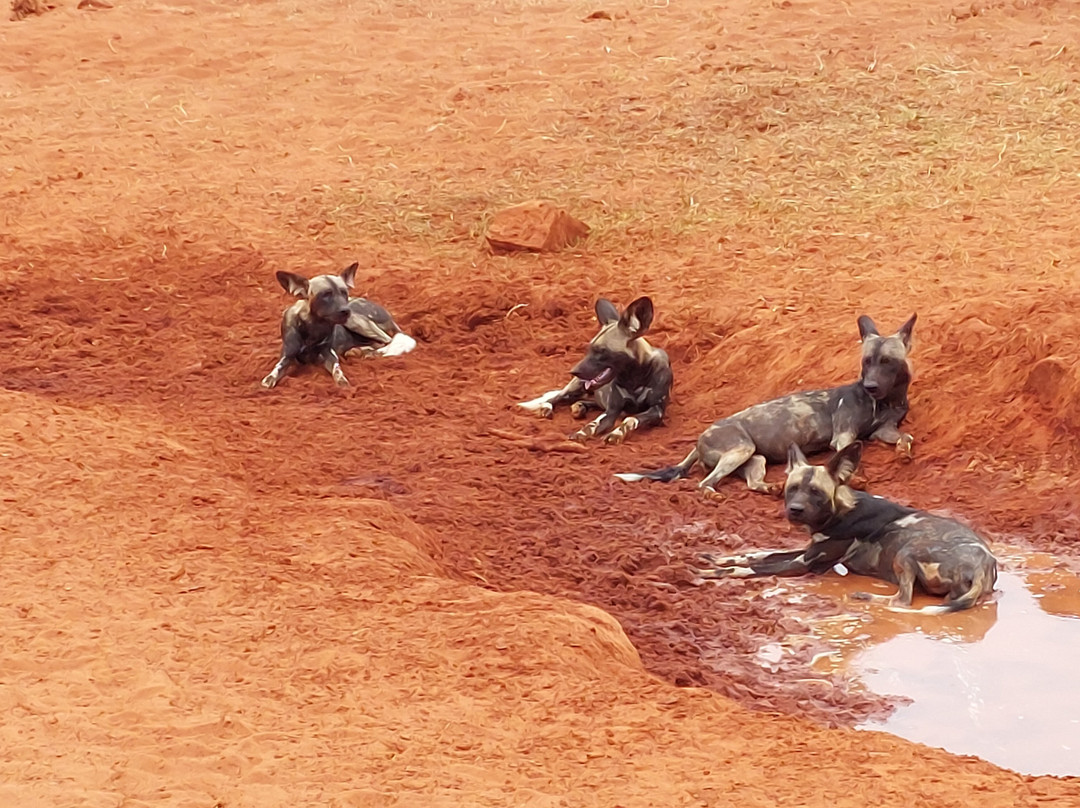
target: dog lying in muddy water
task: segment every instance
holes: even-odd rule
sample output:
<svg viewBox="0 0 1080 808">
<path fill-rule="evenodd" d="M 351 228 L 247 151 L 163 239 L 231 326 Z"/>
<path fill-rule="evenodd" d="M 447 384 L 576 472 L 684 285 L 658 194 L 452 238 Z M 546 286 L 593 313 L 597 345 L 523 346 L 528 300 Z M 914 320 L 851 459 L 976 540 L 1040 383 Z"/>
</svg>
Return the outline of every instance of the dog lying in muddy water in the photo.
<svg viewBox="0 0 1080 808">
<path fill-rule="evenodd" d="M 871 438 L 895 445 L 899 453 L 910 459 L 914 438 L 898 429 L 908 410 L 907 390 L 912 376 L 908 358 L 911 351 L 911 333 L 918 315 L 914 315 L 892 336 L 882 337 L 871 319 L 864 315 L 858 318 L 862 354 L 861 375 L 858 381 L 836 388 L 798 393 L 753 406 L 715 422 L 699 438 L 694 450 L 677 465 L 654 471 L 616 474 L 623 481 L 649 480 L 667 482 L 686 477 L 697 462 L 709 471 L 698 487 L 707 495 L 715 495 L 715 484 L 737 470 L 753 491 L 772 493 L 779 487 L 765 482 L 766 464 L 784 462 L 789 446 L 794 443 L 808 454 L 829 448 L 841 449 L 857 440 Z"/>
<path fill-rule="evenodd" d="M 899 585 L 895 596 L 854 593 L 855 599 L 879 602 L 894 610 L 938 614 L 968 609 L 993 591 L 997 575 L 996 559 L 984 541 L 972 530 L 955 520 L 907 507 L 846 486 L 861 460 L 862 442 L 854 442 L 835 454 L 825 466 L 811 465 L 796 445 L 790 447 L 784 495 L 786 516 L 791 523 L 804 526 L 812 536 L 809 546 L 795 551 L 769 550 L 725 557 L 701 554 L 708 567 L 695 571 L 700 578 L 751 577 L 771 575 L 788 576 L 823 573 L 839 564 L 854 573 L 876 577 Z M 944 605 L 910 609 L 916 584 L 928 594 L 945 596 Z"/>
<path fill-rule="evenodd" d="M 640 297 L 632 302 L 621 314 L 613 303 L 605 299 L 598 300 L 594 309 L 601 328 L 588 345 L 585 357 L 571 369 L 572 379 L 564 388 L 547 392 L 534 400 L 518 403 L 520 407 L 550 418 L 556 406 L 569 403 L 573 417 L 581 420 L 592 410 L 602 410 L 602 414 L 569 436 L 571 440 L 584 441 L 603 434 L 607 443 L 621 443 L 634 429 L 661 424 L 669 399 L 673 376 L 668 356 L 664 351 L 650 345 L 642 336 L 648 331 L 654 316 L 654 308 L 650 297 Z M 621 424 L 615 425 L 621 415 L 625 416 Z"/>
<path fill-rule="evenodd" d="M 283 288 L 300 299 L 284 311 L 281 324 L 282 349 L 279 361 L 261 383 L 264 388 L 274 388 L 293 364 L 321 364 L 330 372 L 337 386 L 348 386 L 348 381 L 340 366 L 340 358 L 355 347 L 370 356 L 389 357 L 407 353 L 415 347 L 415 340 L 402 332 L 386 309 L 364 298 L 351 298 L 348 291 L 353 285 L 358 263 L 353 263 L 338 275 L 325 274 L 309 279 L 291 272 L 279 271 L 275 275 Z"/>
</svg>

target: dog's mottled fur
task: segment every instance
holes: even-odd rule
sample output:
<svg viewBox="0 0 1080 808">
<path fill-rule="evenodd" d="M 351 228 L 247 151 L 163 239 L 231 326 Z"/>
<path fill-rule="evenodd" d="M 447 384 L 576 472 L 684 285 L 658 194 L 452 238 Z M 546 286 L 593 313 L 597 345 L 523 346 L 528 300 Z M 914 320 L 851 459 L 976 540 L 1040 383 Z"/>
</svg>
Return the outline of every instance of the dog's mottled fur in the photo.
<svg viewBox="0 0 1080 808">
<path fill-rule="evenodd" d="M 601 328 L 588 345 L 585 357 L 570 370 L 573 378 L 563 389 L 550 391 L 533 400 L 519 403 L 522 408 L 551 418 L 555 406 L 569 403 L 574 418 L 583 419 L 590 410 L 603 410 L 602 414 L 569 436 L 573 440 L 584 441 L 603 434 L 607 443 L 620 443 L 635 429 L 661 423 L 669 399 L 673 376 L 668 356 L 664 351 L 650 345 L 643 337 L 652 323 L 654 312 L 652 301 L 647 297 L 640 297 L 632 302 L 621 314 L 613 303 L 605 299 L 597 300 L 595 312 Z M 616 426 L 619 416 L 625 416 L 621 424 Z"/>
<path fill-rule="evenodd" d="M 795 443 L 808 454 L 829 448 L 840 449 L 856 440 L 871 438 L 895 445 L 898 452 L 910 458 L 914 438 L 898 429 L 908 410 L 907 390 L 912 376 L 908 358 L 911 352 L 911 334 L 917 315 L 913 315 L 894 335 L 883 338 L 870 318 L 864 315 L 857 320 L 861 338 L 862 368 L 859 381 L 839 387 L 793 394 L 751 407 L 715 422 L 701 435 L 693 451 L 677 465 L 655 471 L 615 474 L 624 481 L 648 480 L 666 482 L 686 477 L 697 462 L 709 471 L 698 487 L 708 494 L 714 494 L 717 482 L 737 470 L 753 491 L 772 492 L 777 488 L 765 482 L 766 465 L 783 462 L 790 444 Z"/>
<path fill-rule="evenodd" d="M 352 287 L 358 264 L 353 263 L 338 275 L 322 275 L 309 279 L 292 272 L 280 271 L 275 275 L 283 288 L 300 299 L 284 311 L 281 324 L 282 349 L 279 361 L 262 382 L 262 387 L 273 388 L 278 384 L 290 367 L 296 364 L 322 364 L 331 374 L 337 385 L 345 387 L 348 383 L 339 361 L 350 349 L 358 348 L 372 356 L 394 356 L 406 353 L 415 347 L 415 340 L 402 332 L 386 309 L 364 298 L 350 298 L 348 290 Z"/>
<path fill-rule="evenodd" d="M 898 592 L 891 597 L 857 592 L 853 597 L 883 603 L 894 610 L 910 610 L 916 584 L 928 594 L 945 596 L 944 604 L 916 610 L 925 613 L 945 613 L 969 608 L 993 590 L 997 574 L 996 560 L 985 542 L 969 528 L 955 520 L 907 507 L 846 486 L 861 458 L 862 442 L 855 442 L 835 454 L 825 466 L 810 465 L 797 446 L 790 446 L 785 494 L 785 512 L 790 522 L 805 526 L 811 536 L 810 545 L 799 551 L 762 551 L 727 557 L 702 554 L 709 567 L 696 571 L 701 578 L 748 577 L 768 575 L 790 576 L 825 572 L 839 563 L 854 573 L 883 579 L 898 584 Z"/>
</svg>

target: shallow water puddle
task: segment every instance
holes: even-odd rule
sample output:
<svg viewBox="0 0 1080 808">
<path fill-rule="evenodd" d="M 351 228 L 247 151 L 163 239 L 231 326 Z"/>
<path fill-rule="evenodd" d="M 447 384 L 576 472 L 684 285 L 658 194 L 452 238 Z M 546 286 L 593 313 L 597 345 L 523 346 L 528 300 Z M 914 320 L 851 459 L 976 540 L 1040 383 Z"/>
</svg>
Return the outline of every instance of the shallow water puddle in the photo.
<svg viewBox="0 0 1080 808">
<path fill-rule="evenodd" d="M 905 738 L 965 755 L 973 755 L 1026 774 L 1080 775 L 1080 576 L 1055 567 L 1048 556 L 1028 555 L 1005 558 L 1000 570 L 995 601 L 964 612 L 941 616 L 901 614 L 877 606 L 851 604 L 848 614 L 819 622 L 814 629 L 838 649 L 834 655 L 817 660 L 816 668 L 852 674 L 875 693 L 910 698 L 885 721 L 866 724 L 859 728 L 884 730 Z M 857 590 L 891 593 L 895 587 L 861 577 L 828 575 L 810 584 L 816 592 L 838 598 Z M 922 598 L 915 606 L 936 602 Z"/>
</svg>

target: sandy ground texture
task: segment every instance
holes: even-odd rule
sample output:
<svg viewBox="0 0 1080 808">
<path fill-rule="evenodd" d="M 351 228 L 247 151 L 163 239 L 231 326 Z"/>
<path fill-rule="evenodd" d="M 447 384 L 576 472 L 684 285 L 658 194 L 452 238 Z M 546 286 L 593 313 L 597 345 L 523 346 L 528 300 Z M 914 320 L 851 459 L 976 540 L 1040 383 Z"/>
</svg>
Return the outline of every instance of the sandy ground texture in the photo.
<svg viewBox="0 0 1080 808">
<path fill-rule="evenodd" d="M 610 474 L 679 460 L 705 425 L 726 412 L 793 389 L 845 383 L 858 373 L 855 317 L 869 312 L 885 331 L 917 311 L 911 464 L 873 446 L 861 476 L 874 491 L 965 517 L 999 546 L 1045 550 L 1074 565 L 1080 557 L 1077 475 L 1080 199 L 1080 18 L 1066 2 L 586 2 L 113 2 L 111 6 L 63 1 L 0 27 L 0 589 L 0 802 L 23 806 L 706 805 L 1080 806 L 1077 780 L 1028 777 L 850 726 L 891 706 L 842 676 L 813 673 L 809 620 L 844 608 L 828 597 L 778 604 L 765 581 L 693 587 L 685 568 L 698 550 L 802 542 L 783 522 L 778 501 L 727 482 L 722 502 L 703 502 L 691 483 L 623 485 Z M 592 304 L 602 294 L 624 303 L 642 293 L 657 302 L 653 341 L 671 353 L 677 383 L 666 425 L 616 446 L 569 444 L 570 416 L 543 422 L 512 406 L 560 384 L 593 331 Z M 387 305 L 420 346 L 405 358 L 345 361 L 352 387 L 340 391 L 321 370 L 292 376 L 271 392 L 257 385 L 276 360 L 278 318 L 287 301 L 273 272 L 337 270 L 357 259 L 360 292 Z M 482 242 L 487 220 L 502 206 L 550 198 L 593 228 L 583 245 L 554 255 L 490 255 Z M 756 650 L 782 639 L 789 651 L 775 671 L 760 666 Z"/>
</svg>

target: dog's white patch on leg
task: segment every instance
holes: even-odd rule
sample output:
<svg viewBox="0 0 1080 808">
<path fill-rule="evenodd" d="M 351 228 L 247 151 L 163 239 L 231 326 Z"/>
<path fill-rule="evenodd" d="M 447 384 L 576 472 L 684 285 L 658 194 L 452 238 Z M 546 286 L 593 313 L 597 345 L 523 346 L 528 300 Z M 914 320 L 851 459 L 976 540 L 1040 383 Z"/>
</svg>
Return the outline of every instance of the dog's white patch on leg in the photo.
<svg viewBox="0 0 1080 808">
<path fill-rule="evenodd" d="M 631 432 L 638 428 L 639 424 L 639 420 L 635 417 L 631 416 L 627 416 L 620 425 L 613 430 L 605 439 L 607 443 L 612 444 L 622 443 Z"/>
<path fill-rule="evenodd" d="M 613 476 L 619 480 L 629 482 L 640 481 L 646 479 L 645 475 L 638 473 L 615 473 Z"/>
<path fill-rule="evenodd" d="M 742 578 L 743 577 L 753 577 L 755 574 L 754 570 L 750 567 L 738 566 L 726 568 L 725 572 L 728 577 Z"/>
<path fill-rule="evenodd" d="M 331 370 L 331 374 L 336 384 L 340 387 L 348 386 L 349 382 L 342 369 L 340 363 L 340 359 L 336 351 L 330 350 L 330 358 L 332 361 Z"/>
<path fill-rule="evenodd" d="M 374 352 L 381 357 L 390 357 L 399 356 L 412 351 L 416 346 L 417 341 L 403 332 L 399 332 L 394 335 L 389 343 L 376 351 Z"/>
<path fill-rule="evenodd" d="M 285 369 L 288 363 L 286 359 L 282 357 L 267 376 L 263 378 L 261 384 L 264 388 L 271 389 L 276 386 L 282 377 Z"/>
<path fill-rule="evenodd" d="M 563 391 L 559 390 L 552 390 L 535 399 L 524 402 L 520 402 L 516 405 L 530 412 L 538 412 L 544 417 L 551 417 L 553 410 L 553 406 L 551 402 Z"/>
<path fill-rule="evenodd" d="M 569 436 L 571 440 L 580 441 L 584 441 L 594 437 L 600 424 L 604 419 L 606 415 L 602 415 L 587 424 L 579 430 L 573 433 Z"/>
<path fill-rule="evenodd" d="M 922 517 L 914 514 L 909 515 L 901 518 L 894 521 L 893 524 L 898 527 L 904 528 L 912 526 L 922 521 Z"/>
</svg>

